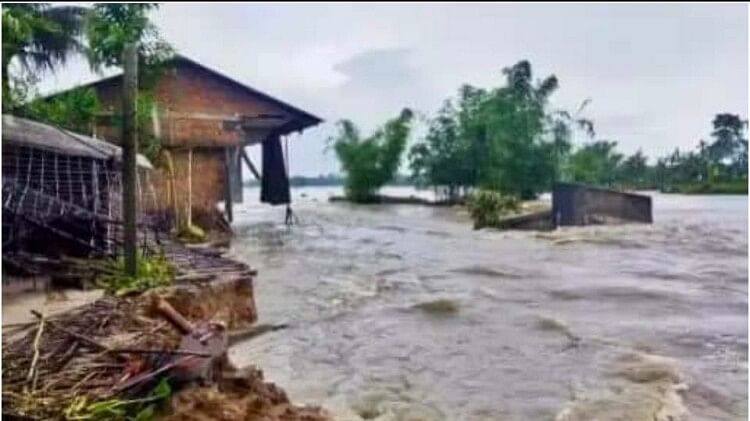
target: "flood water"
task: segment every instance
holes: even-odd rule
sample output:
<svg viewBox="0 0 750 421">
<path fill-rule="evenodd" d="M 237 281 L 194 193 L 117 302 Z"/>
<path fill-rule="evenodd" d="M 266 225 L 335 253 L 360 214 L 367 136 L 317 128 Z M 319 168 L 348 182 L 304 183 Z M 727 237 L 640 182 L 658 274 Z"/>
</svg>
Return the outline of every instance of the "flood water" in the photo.
<svg viewBox="0 0 750 421">
<path fill-rule="evenodd" d="M 654 195 L 654 225 L 567 228 L 548 233 L 473 231 L 468 216 L 455 209 L 408 206 L 357 206 L 327 203 L 326 199 L 335 189 L 309 188 L 292 191 L 297 224 L 290 229 L 283 225 L 284 209 L 257 205 L 258 190 L 245 190 L 246 204 L 236 210 L 235 237 L 231 253 L 259 270 L 255 285 L 261 323 L 290 323 L 290 328 L 266 334 L 232 348 L 232 358 L 241 364 L 258 364 L 269 379 L 281 385 L 295 402 L 324 405 L 339 419 L 416 420 L 508 420 L 637 419 L 660 420 L 695 419 L 738 420 L 747 418 L 748 344 L 747 197 Z M 392 189 L 391 193 L 407 193 L 407 189 Z"/>
</svg>

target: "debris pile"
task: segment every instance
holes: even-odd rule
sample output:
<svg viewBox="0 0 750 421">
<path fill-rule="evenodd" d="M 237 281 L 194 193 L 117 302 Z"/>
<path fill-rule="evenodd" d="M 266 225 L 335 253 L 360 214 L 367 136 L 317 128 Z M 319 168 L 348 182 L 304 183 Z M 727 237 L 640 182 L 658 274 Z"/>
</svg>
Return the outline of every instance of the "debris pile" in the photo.
<svg viewBox="0 0 750 421">
<path fill-rule="evenodd" d="M 151 291 L 135 297 L 105 297 L 75 310 L 48 318 L 32 309 L 34 321 L 4 327 L 2 355 L 3 361 L 3 415 L 25 419 L 84 419 L 95 418 L 114 419 L 155 414 L 173 419 L 228 419 L 313 420 L 327 419 L 320 409 L 292 406 L 282 391 L 263 380 L 259 370 L 237 371 L 228 361 L 226 351 L 232 333 L 249 327 L 257 319 L 249 282 L 236 280 L 200 285 L 186 285 Z"/>
</svg>

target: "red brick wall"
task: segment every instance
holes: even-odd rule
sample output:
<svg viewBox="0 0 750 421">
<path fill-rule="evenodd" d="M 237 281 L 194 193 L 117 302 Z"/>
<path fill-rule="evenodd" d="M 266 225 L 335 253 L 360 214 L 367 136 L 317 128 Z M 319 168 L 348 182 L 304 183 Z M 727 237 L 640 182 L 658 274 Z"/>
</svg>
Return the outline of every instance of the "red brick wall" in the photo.
<svg viewBox="0 0 750 421">
<path fill-rule="evenodd" d="M 192 183 L 192 208 L 206 210 L 214 208 L 217 202 L 224 200 L 225 182 L 223 146 L 237 145 L 241 140 L 237 131 L 225 130 L 222 117 L 238 115 L 274 114 L 285 115 L 285 111 L 259 97 L 250 95 L 242 89 L 198 67 L 178 61 L 178 66 L 165 72 L 154 89 L 158 112 L 160 138 L 171 154 L 175 172 L 175 190 L 169 186 L 169 175 L 164 169 L 157 169 L 151 178 L 154 185 L 159 208 L 172 210 L 176 201 L 180 217 L 184 217 L 188 204 L 188 148 L 193 148 Z M 96 120 L 95 135 L 115 143 L 120 143 L 120 130 L 111 116 L 118 114 L 121 107 L 121 78 L 100 82 L 96 87 L 104 115 Z"/>
<path fill-rule="evenodd" d="M 159 131 L 162 143 L 170 151 L 174 167 L 174 191 L 169 185 L 170 175 L 163 169 L 154 170 L 151 177 L 156 193 L 156 206 L 173 212 L 176 202 L 179 218 L 184 218 L 188 205 L 188 149 L 193 147 L 192 174 L 192 204 L 194 212 L 213 209 L 218 201 L 224 201 L 225 181 L 223 146 L 234 146 L 241 142 L 239 133 L 233 130 L 225 130 L 222 120 L 236 115 L 285 114 L 283 110 L 259 97 L 248 95 L 246 91 L 198 67 L 178 61 L 178 66 L 165 72 L 154 91 L 158 111 Z M 122 96 L 121 78 L 115 78 L 100 83 L 95 87 L 104 114 L 96 120 L 95 135 L 114 143 L 120 143 L 120 130 L 112 116 L 120 113 Z M 153 132 L 152 126 L 147 131 Z"/>
<path fill-rule="evenodd" d="M 192 177 L 189 171 L 189 159 L 187 150 L 174 151 L 170 153 L 173 161 L 174 177 L 166 170 L 166 165 L 151 173 L 150 179 L 156 192 L 156 209 L 167 209 L 174 212 L 176 206 L 179 217 L 184 218 L 190 202 L 192 204 L 193 212 L 214 209 L 217 203 L 224 200 L 224 185 L 225 181 L 224 162 L 224 152 L 220 149 L 195 148 L 193 152 L 192 161 Z M 146 210 L 156 210 L 149 203 Z M 188 188 L 192 182 L 192 195 Z M 172 187 L 170 180 L 175 180 Z"/>
<path fill-rule="evenodd" d="M 239 115 L 251 115 L 266 114 L 287 115 L 284 110 L 257 96 L 249 95 L 245 90 L 218 77 L 211 73 L 193 65 L 178 62 L 178 66 L 165 72 L 154 89 L 157 105 L 161 139 L 163 144 L 175 147 L 196 146 L 213 146 L 236 145 L 241 141 L 238 131 L 225 129 L 222 120 Z M 104 112 L 114 114 L 118 113 L 121 106 L 121 78 L 98 84 L 96 90 Z M 110 117 L 98 118 L 96 126 L 96 135 L 118 144 L 121 134 Z"/>
</svg>

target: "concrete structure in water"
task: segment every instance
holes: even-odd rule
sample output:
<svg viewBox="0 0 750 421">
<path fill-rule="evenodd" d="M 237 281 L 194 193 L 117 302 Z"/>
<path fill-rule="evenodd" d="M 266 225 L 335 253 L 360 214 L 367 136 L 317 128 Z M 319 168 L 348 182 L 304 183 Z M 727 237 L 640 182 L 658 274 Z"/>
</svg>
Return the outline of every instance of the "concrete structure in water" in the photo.
<svg viewBox="0 0 750 421">
<path fill-rule="evenodd" d="M 556 183 L 552 192 L 552 209 L 543 211 L 513 216 L 503 219 L 497 227 L 501 229 L 534 230 L 551 230 L 561 226 L 575 226 L 628 223 L 653 223 L 651 198 L 648 196 L 571 183 Z"/>
<path fill-rule="evenodd" d="M 571 183 L 559 183 L 554 186 L 552 196 L 552 214 L 555 226 L 570 226 L 629 222 L 652 223 L 653 221 L 651 197 L 643 195 L 606 189 Z"/>
</svg>

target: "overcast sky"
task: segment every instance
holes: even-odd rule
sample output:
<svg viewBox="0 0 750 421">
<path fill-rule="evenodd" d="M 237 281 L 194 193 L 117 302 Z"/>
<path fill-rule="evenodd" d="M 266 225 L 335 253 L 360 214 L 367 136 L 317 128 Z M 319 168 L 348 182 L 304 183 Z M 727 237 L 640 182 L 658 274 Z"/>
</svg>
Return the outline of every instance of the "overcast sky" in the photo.
<svg viewBox="0 0 750 421">
<path fill-rule="evenodd" d="M 291 140 L 291 173 L 310 175 L 338 170 L 332 153 L 323 154 L 326 141 L 336 120 L 347 117 L 369 130 L 407 106 L 429 115 L 464 82 L 483 87 L 497 86 L 502 80 L 500 70 L 522 59 L 530 60 L 537 78 L 554 73 L 561 83 L 553 105 L 574 110 L 584 98 L 592 98 L 585 114 L 594 120 L 598 138 L 616 140 L 628 154 L 641 147 L 651 158 L 678 148 L 691 148 L 710 132 L 710 120 L 718 111 L 747 115 L 748 93 L 748 12 L 745 4 L 377 4 L 165 4 L 153 16 L 164 37 L 182 53 L 232 77 L 324 118 L 326 123 Z M 73 65 L 44 83 L 43 90 L 58 89 L 95 78 L 81 65 Z"/>
</svg>

